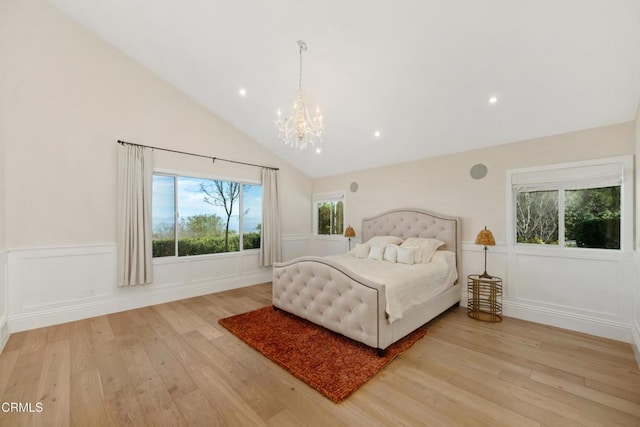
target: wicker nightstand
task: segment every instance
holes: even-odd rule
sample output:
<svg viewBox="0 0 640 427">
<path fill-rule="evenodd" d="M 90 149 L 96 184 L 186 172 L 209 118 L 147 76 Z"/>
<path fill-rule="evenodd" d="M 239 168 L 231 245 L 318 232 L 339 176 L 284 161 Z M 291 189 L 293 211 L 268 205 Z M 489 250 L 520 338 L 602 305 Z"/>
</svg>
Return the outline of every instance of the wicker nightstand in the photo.
<svg viewBox="0 0 640 427">
<path fill-rule="evenodd" d="M 498 322 L 502 321 L 502 279 L 495 276 L 488 278 L 477 275 L 468 275 L 468 289 L 467 312 L 468 316 L 478 320 L 493 322 Z"/>
</svg>

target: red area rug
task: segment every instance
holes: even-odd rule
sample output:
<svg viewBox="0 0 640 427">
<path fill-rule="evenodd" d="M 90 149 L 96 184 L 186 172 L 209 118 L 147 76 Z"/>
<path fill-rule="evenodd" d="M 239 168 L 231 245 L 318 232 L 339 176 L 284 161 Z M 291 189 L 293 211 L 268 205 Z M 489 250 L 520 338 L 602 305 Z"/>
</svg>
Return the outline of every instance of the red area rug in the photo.
<svg viewBox="0 0 640 427">
<path fill-rule="evenodd" d="M 379 357 L 376 350 L 300 318 L 269 306 L 260 309 L 219 320 L 219 323 L 246 343 L 334 402 L 339 403 L 365 383 L 391 361 L 410 347 L 428 332 L 424 326 L 387 348 L 385 356 Z"/>
</svg>

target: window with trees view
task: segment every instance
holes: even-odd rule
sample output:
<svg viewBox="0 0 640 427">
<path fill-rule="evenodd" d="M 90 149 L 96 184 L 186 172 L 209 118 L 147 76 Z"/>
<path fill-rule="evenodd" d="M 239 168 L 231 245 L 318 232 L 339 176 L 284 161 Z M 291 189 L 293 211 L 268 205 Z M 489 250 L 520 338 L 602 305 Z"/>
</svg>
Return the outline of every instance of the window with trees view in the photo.
<svg viewBox="0 0 640 427">
<path fill-rule="evenodd" d="M 315 195 L 314 200 L 315 211 L 314 213 L 316 224 L 316 235 L 342 235 L 344 232 L 344 197 L 342 193 L 333 194 Z"/>
<path fill-rule="evenodd" d="M 517 243 L 553 245 L 564 247 L 611 249 L 621 249 L 621 223 L 623 163 L 619 162 L 588 164 L 583 166 L 573 165 L 512 173 L 511 177 L 515 201 L 514 211 L 515 239 Z"/>
<path fill-rule="evenodd" d="M 567 247 L 576 247 L 614 249 L 620 249 L 620 186 L 574 190 L 545 191 L 518 193 L 516 203 L 516 209 L 517 243 L 523 243 L 550 244 L 555 245 L 562 244 Z M 560 228 L 564 228 L 564 233 L 560 235 Z M 560 211 L 564 211 L 564 215 L 559 215 Z"/>
<path fill-rule="evenodd" d="M 152 221 L 153 231 L 153 257 L 182 256 L 234 252 L 260 248 L 260 236 L 262 208 L 262 190 L 261 185 L 161 174 L 154 174 L 153 181 Z"/>
</svg>

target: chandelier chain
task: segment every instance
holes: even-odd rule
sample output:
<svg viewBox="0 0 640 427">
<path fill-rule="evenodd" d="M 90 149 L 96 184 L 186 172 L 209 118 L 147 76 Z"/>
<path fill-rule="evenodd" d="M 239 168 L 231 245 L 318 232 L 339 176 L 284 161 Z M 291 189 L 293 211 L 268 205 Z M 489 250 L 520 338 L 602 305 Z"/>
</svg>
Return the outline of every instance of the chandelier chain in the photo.
<svg viewBox="0 0 640 427">
<path fill-rule="evenodd" d="M 302 90 L 302 56 L 303 50 L 306 50 L 306 43 L 305 45 L 303 41 L 298 41 L 299 47 L 299 91 L 301 94 Z"/>
</svg>

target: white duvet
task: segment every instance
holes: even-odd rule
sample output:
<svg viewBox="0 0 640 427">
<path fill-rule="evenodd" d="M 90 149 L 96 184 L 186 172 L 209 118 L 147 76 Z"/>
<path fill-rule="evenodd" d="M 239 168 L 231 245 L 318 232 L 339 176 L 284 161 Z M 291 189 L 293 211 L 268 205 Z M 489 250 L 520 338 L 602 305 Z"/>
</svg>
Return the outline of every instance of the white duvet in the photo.
<svg viewBox="0 0 640 427">
<path fill-rule="evenodd" d="M 454 253 L 449 251 L 437 251 L 430 262 L 426 264 L 417 264 L 409 265 L 378 260 L 357 258 L 351 254 L 346 254 L 326 257 L 344 266 L 355 273 L 369 280 L 386 285 L 386 312 L 390 323 L 403 317 L 405 312 L 439 294 L 454 284 L 457 277 L 457 273 Z"/>
</svg>

